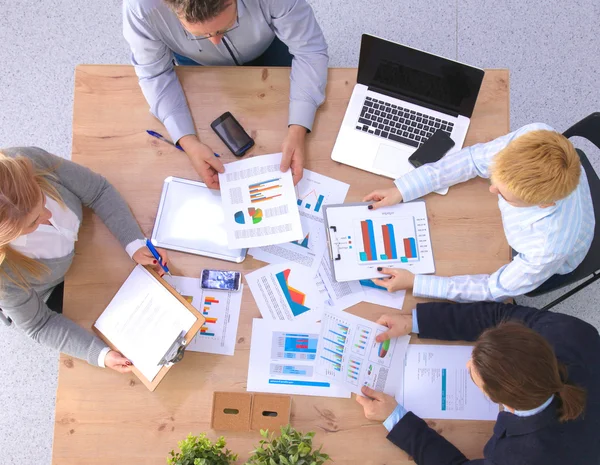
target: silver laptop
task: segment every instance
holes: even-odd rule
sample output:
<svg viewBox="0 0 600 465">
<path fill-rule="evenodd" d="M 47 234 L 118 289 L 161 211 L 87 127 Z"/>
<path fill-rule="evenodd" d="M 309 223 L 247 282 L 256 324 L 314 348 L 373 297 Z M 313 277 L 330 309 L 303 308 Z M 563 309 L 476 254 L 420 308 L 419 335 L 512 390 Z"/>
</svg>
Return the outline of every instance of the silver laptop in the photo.
<svg viewBox="0 0 600 465">
<path fill-rule="evenodd" d="M 365 33 L 362 37 L 357 80 L 332 153 L 333 160 L 394 179 L 414 169 L 408 161 L 409 156 L 435 132 L 440 129 L 449 134 L 456 144 L 449 154 L 461 149 L 464 142 L 484 74 L 483 70 L 476 68 L 369 35 Z"/>
</svg>

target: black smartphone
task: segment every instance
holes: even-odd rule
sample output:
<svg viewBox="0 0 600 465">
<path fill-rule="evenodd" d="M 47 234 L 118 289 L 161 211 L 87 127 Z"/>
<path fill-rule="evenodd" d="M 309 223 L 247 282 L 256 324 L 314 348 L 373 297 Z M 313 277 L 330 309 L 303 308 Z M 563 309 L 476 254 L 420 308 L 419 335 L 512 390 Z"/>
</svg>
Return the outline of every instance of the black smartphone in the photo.
<svg viewBox="0 0 600 465">
<path fill-rule="evenodd" d="M 204 289 L 218 290 L 239 291 L 241 282 L 241 272 L 232 271 L 214 270 L 205 269 L 202 271 L 201 282 L 201 288 Z"/>
<path fill-rule="evenodd" d="M 417 168 L 427 163 L 432 163 L 441 159 L 455 144 L 455 143 L 445 131 L 438 129 L 435 133 L 410 156 L 408 160 L 411 164 Z"/>
<path fill-rule="evenodd" d="M 233 116 L 230 112 L 226 112 L 211 123 L 211 127 L 223 142 L 235 156 L 240 157 L 244 155 L 254 144 L 253 140 L 246 132 L 237 120 Z"/>
</svg>

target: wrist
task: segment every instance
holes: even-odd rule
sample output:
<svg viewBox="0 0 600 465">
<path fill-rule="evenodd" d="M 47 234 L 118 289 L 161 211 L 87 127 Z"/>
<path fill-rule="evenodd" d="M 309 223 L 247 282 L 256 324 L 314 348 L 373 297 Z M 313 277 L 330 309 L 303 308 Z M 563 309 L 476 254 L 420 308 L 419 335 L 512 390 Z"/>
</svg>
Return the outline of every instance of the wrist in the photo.
<svg viewBox="0 0 600 465">
<path fill-rule="evenodd" d="M 308 129 L 303 126 L 295 124 L 291 124 L 288 128 L 288 133 L 291 135 L 298 137 L 303 137 L 307 135 Z"/>
<path fill-rule="evenodd" d="M 186 135 L 179 139 L 180 140 L 176 143 L 180 146 L 187 152 L 187 151 L 195 146 L 202 144 L 196 134 L 190 134 Z"/>
</svg>

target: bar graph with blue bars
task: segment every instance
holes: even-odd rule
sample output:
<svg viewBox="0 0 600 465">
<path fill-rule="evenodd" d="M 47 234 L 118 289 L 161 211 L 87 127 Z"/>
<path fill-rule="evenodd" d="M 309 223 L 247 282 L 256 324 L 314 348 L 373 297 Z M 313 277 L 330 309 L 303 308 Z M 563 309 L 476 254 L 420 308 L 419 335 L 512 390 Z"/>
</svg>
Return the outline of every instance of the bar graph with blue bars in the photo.
<svg viewBox="0 0 600 465">
<path fill-rule="evenodd" d="M 362 238 L 362 251 L 358 250 L 359 260 L 361 262 L 398 261 L 403 262 L 416 261 L 420 260 L 415 237 L 414 222 L 408 220 L 403 222 L 399 220 L 393 222 L 385 222 L 385 219 L 378 220 L 366 219 L 360 221 L 360 231 Z"/>
<path fill-rule="evenodd" d="M 302 197 L 297 200 L 297 204 L 299 207 L 304 206 L 305 209 L 312 210 L 317 213 L 320 212 L 321 207 L 325 198 L 323 194 L 318 194 L 314 189 L 309 192 Z"/>
</svg>

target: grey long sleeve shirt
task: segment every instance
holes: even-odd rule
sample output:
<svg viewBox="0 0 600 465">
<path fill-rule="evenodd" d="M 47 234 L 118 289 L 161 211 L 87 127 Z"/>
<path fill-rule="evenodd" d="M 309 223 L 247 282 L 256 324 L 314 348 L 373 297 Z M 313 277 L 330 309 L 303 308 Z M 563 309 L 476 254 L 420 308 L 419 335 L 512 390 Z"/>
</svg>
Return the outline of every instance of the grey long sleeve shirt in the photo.
<svg viewBox="0 0 600 465">
<path fill-rule="evenodd" d="M 311 130 L 317 108 L 324 101 L 328 65 L 327 44 L 311 8 L 305 0 L 237 0 L 239 27 L 226 34 L 222 42 L 216 45 L 207 40 L 194 40 L 185 30 L 175 14 L 162 0 L 123 0 L 123 21 L 124 35 L 131 48 L 131 60 L 138 76 L 141 88 L 153 114 L 163 123 L 173 140 L 177 141 L 183 136 L 196 133 L 193 121 L 182 88 L 174 71 L 173 52 L 191 59 L 202 65 L 212 65 L 231 66 L 248 62 L 260 56 L 268 47 L 276 36 L 289 47 L 289 51 L 294 57 L 292 63 L 289 114 L 289 124 L 297 124 Z"/>
<path fill-rule="evenodd" d="M 8 279 L 2 279 L 0 283 L 0 307 L 13 321 L 16 327 L 37 342 L 78 358 L 85 359 L 91 364 L 97 366 L 100 353 L 107 345 L 93 334 L 62 315 L 51 311 L 46 304 L 44 298 L 62 281 L 71 264 L 75 254 L 72 252 L 66 256 L 53 259 L 40 259 L 36 260 L 48 266 L 49 273 L 44 275 L 38 280 L 33 280 L 28 289 L 22 289 Z M 66 206 L 82 221 L 83 213 L 83 205 L 93 209 L 124 248 L 134 240 L 145 238 L 125 201 L 113 186 L 103 177 L 80 165 L 60 158 L 34 147 L 0 149 L 5 156 L 14 157 L 21 155 L 30 158 L 38 169 L 51 172 L 54 177 L 49 179 L 51 183 L 57 190 Z M 1 268 L 8 274 L 13 276 L 9 267 L 4 262 Z"/>
</svg>

